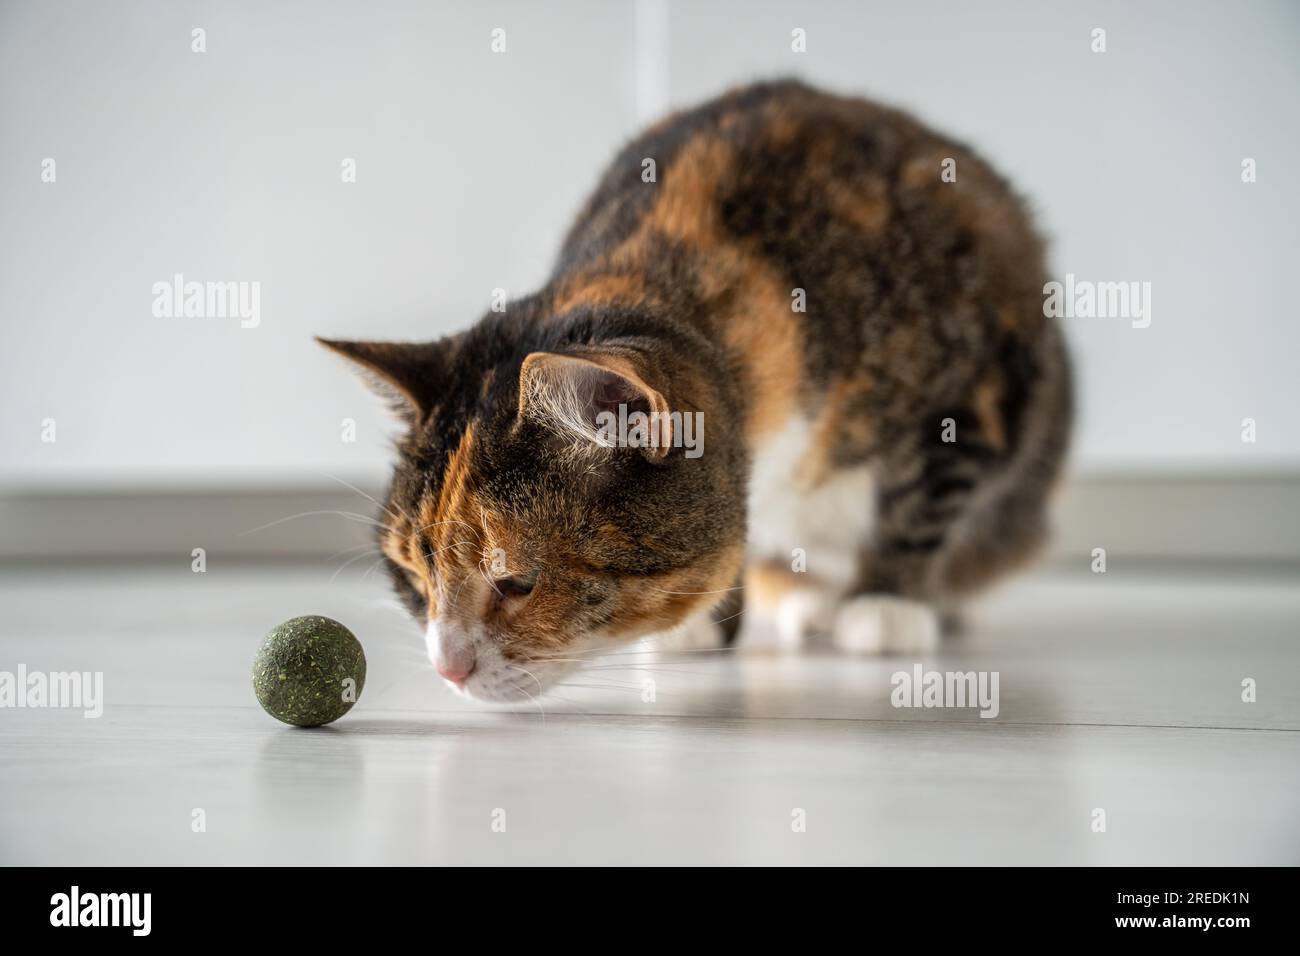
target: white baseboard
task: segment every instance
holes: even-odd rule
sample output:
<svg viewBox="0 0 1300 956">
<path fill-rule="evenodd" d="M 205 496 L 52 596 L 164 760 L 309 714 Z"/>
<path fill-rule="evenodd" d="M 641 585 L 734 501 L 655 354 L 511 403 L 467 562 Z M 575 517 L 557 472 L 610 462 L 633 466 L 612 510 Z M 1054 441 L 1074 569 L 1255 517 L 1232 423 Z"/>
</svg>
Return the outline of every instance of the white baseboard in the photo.
<svg viewBox="0 0 1300 956">
<path fill-rule="evenodd" d="M 146 559 L 187 557 L 195 547 L 229 558 L 289 558 L 326 556 L 374 540 L 366 520 L 378 513 L 378 507 L 357 493 L 316 487 L 299 491 L 62 493 L 0 494 L 0 561 Z M 1055 506 L 1055 533 L 1049 555 L 1072 560 L 1100 547 L 1133 560 L 1152 561 L 1300 563 L 1300 477 L 1299 473 L 1262 477 L 1118 476 L 1077 478 L 1066 484 Z M 380 499 L 378 488 L 364 490 Z M 354 513 L 354 519 L 333 512 Z"/>
<path fill-rule="evenodd" d="M 32 494 L 0 496 L 0 560 L 50 559 L 187 558 L 194 548 L 204 548 L 210 558 L 220 554 L 232 558 L 289 558 L 327 555 L 373 540 L 372 527 L 362 519 L 373 518 L 380 508 L 355 493 L 321 490 L 249 492 L 122 492 L 110 494 Z"/>
<path fill-rule="evenodd" d="M 1231 560 L 1289 563 L 1300 561 L 1300 474 L 1285 473 L 1266 476 L 1094 476 L 1077 478 L 1067 483 L 1054 507 L 1055 531 L 1052 552 L 1059 556 L 1089 554 L 1096 547 L 1146 560 L 1224 561 Z"/>
</svg>

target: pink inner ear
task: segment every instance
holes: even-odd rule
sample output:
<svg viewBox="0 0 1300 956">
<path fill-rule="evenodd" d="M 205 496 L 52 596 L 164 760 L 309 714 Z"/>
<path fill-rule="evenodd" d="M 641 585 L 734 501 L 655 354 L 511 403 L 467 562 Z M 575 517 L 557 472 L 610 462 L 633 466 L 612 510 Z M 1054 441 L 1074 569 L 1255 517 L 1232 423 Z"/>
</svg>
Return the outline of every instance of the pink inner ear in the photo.
<svg viewBox="0 0 1300 956">
<path fill-rule="evenodd" d="M 590 358 L 546 353 L 531 353 L 522 363 L 519 413 L 521 418 L 531 409 L 558 427 L 586 439 L 597 438 L 597 444 L 606 444 L 599 438 L 610 424 L 599 419 L 613 413 L 616 421 L 626 422 L 636 411 L 651 417 L 656 412 L 668 412 L 663 396 L 642 382 L 629 361 L 615 358 L 612 363 L 630 366 L 626 372 L 607 368 Z M 658 435 L 644 451 L 654 459 L 663 458 L 672 442 L 672 426 L 670 422 L 659 426 Z"/>
<path fill-rule="evenodd" d="M 628 414 L 634 411 L 650 412 L 649 400 L 633 384 L 621 376 L 611 372 L 598 371 L 598 380 L 594 383 L 592 401 L 592 417 L 607 411 L 617 412 L 620 406 L 626 406 Z"/>
</svg>

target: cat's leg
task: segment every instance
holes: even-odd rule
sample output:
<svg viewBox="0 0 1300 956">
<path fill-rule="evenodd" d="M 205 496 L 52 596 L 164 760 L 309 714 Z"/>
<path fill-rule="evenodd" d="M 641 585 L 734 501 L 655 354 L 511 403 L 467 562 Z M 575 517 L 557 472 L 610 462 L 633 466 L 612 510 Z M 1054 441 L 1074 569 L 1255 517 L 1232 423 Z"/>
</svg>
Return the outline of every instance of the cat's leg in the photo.
<svg viewBox="0 0 1300 956">
<path fill-rule="evenodd" d="M 709 612 L 702 612 L 691 616 L 681 624 L 671 630 L 654 635 L 653 644 L 656 649 L 669 653 L 720 649 L 726 645 L 725 633 Z"/>
<path fill-rule="evenodd" d="M 742 619 L 744 608 L 744 576 L 742 572 L 734 585 L 718 595 L 718 599 L 711 609 L 694 614 L 680 625 L 672 630 L 655 635 L 655 648 L 668 652 L 693 651 L 725 648 L 735 643 Z"/>
<path fill-rule="evenodd" d="M 890 457 L 882 462 L 874 533 L 870 545 L 863 550 L 857 584 L 837 612 L 832 630 L 832 642 L 838 649 L 855 653 L 922 653 L 937 647 L 947 619 L 953 618 L 958 610 L 942 571 L 947 555 L 984 490 L 1005 465 L 1001 450 L 980 427 L 979 419 L 968 411 L 957 410 L 936 417 L 934 433 L 897 442 Z"/>
<path fill-rule="evenodd" d="M 737 640 L 737 648 L 746 651 L 791 651 L 801 649 L 812 636 L 830 632 L 842 591 L 818 577 L 793 570 L 774 562 L 756 562 L 746 570 L 744 595 L 744 613 Z"/>
<path fill-rule="evenodd" d="M 831 633 L 833 646 L 840 651 L 855 654 L 923 654 L 936 649 L 940 641 L 941 625 L 938 610 L 928 602 L 894 595 L 878 594 L 863 594 L 846 599 L 837 610 Z"/>
<path fill-rule="evenodd" d="M 937 564 L 935 576 L 947 602 L 954 604 L 1032 558 L 1047 538 L 1047 503 L 1058 478 L 1069 439 L 1072 410 L 1072 386 L 1059 332 L 1053 332 L 1040 345 L 1034 357 L 1038 371 L 1025 400 L 1014 457 L 980 490 L 951 536 Z"/>
</svg>

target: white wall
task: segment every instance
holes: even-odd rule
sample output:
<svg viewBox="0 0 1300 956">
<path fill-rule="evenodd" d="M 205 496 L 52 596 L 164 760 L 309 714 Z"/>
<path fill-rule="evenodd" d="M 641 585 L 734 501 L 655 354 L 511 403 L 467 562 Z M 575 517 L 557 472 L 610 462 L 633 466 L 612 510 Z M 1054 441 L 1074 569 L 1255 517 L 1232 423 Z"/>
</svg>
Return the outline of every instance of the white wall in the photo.
<svg viewBox="0 0 1300 956">
<path fill-rule="evenodd" d="M 1052 241 L 1055 270 L 1093 279 L 1152 282 L 1152 327 L 1133 330 L 1125 320 L 1070 320 L 1083 403 L 1077 459 L 1083 468 L 1153 470 L 1300 467 L 1294 364 L 1300 335 L 1289 308 L 1300 204 L 1287 164 L 1300 150 L 1296 121 L 1300 8 L 1288 2 L 1227 4 L 863 3 L 571 3 L 83 3 L 0 5 L 0 487 L 319 484 L 321 472 L 367 481 L 383 476 L 388 426 L 368 395 L 310 335 L 429 338 L 473 322 L 495 286 L 523 293 L 544 277 L 565 225 L 601 167 L 643 115 L 667 100 L 681 106 L 748 78 L 790 73 L 902 104 L 982 150 L 1029 194 Z M 241 330 L 238 319 L 154 318 L 152 284 L 181 272 L 189 279 L 261 282 L 261 325 Z M 1258 159 L 1259 182 L 1242 185 L 1238 165 L 1245 155 Z M 1259 443 L 1241 444 L 1240 420 L 1258 419 Z M 1089 31 L 1107 28 L 1109 52 L 1091 54 Z M 339 441 L 342 418 L 358 420 L 358 443 Z M 342 158 L 357 158 L 358 183 L 340 182 Z M 808 30 L 808 53 L 790 52 L 792 28 Z M 490 53 L 490 30 L 506 28 L 507 53 Z M 190 30 L 206 28 L 208 52 L 190 52 Z M 57 183 L 41 183 L 42 158 L 57 160 Z M 42 419 L 57 420 L 57 442 L 41 442 Z"/>
<path fill-rule="evenodd" d="M 1081 411 L 1076 460 L 1087 469 L 1263 469 L 1300 465 L 1300 394 L 1295 367 L 1300 337 L 1288 281 L 1300 262 L 1300 190 L 1289 166 L 1300 145 L 1300 5 L 1291 0 L 1207 3 L 1173 0 L 1103 3 L 1021 0 L 977 3 L 919 2 L 748 3 L 744 17 L 709 3 L 673 6 L 670 71 L 673 99 L 685 102 L 755 74 L 795 70 L 836 89 L 860 92 L 902 105 L 983 152 L 1028 195 L 1051 242 L 1053 270 L 1095 280 L 1140 280 L 1152 282 L 1152 322 L 1143 330 L 1121 320 L 1079 319 L 1066 322 L 1080 371 Z M 789 31 L 798 25 L 808 33 L 807 54 L 790 53 Z M 1239 179 L 1242 157 L 1258 160 L 1258 182 L 1248 186 Z M 1242 444 L 1241 419 L 1256 418 L 1258 441 Z M 1107 53 L 1091 52 L 1091 30 L 1107 30 Z"/>
</svg>

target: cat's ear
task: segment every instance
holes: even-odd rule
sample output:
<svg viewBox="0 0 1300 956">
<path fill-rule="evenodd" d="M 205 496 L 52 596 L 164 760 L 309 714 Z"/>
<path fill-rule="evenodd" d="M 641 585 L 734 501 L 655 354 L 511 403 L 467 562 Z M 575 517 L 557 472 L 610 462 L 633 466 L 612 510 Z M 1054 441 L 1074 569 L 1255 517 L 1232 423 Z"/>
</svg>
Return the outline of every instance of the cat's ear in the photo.
<svg viewBox="0 0 1300 956">
<path fill-rule="evenodd" d="M 570 354 L 533 352 L 522 361 L 519 386 L 519 417 L 530 417 L 568 435 L 573 440 L 595 447 L 639 446 L 650 460 L 661 460 L 672 446 L 672 427 L 668 404 L 663 395 L 646 381 L 634 361 L 622 355 L 598 353 Z"/>
<path fill-rule="evenodd" d="M 356 363 L 368 385 L 387 403 L 398 418 L 410 424 L 419 424 L 434 406 L 436 390 L 445 374 L 445 348 L 443 342 L 415 343 L 331 340 L 316 337 L 320 344 Z"/>
</svg>

